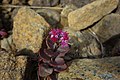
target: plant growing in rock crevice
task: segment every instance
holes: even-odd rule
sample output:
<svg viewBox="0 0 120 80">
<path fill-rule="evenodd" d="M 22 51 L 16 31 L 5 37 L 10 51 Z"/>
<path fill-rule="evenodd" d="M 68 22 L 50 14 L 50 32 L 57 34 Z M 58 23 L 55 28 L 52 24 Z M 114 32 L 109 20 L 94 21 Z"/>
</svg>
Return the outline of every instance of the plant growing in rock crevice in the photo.
<svg viewBox="0 0 120 80">
<path fill-rule="evenodd" d="M 63 31 L 60 29 L 52 29 L 49 33 L 49 34 L 45 40 L 43 41 L 43 45 L 41 49 L 40 48 L 38 63 L 38 79 L 40 80 L 43 76 L 43 78 L 47 78 L 48 80 L 50 79 L 55 80 L 57 79 L 53 76 L 54 72 L 60 72 L 66 69 L 67 69 L 67 65 L 65 64 L 64 57 L 67 52 L 68 52 L 70 47 L 69 47 L 68 43 L 69 37 L 68 38 L 68 33 Z"/>
<path fill-rule="evenodd" d="M 49 33 L 47 37 L 43 40 L 42 47 L 38 53 L 38 55 L 34 54 L 32 50 L 24 49 L 18 52 L 17 52 L 16 56 L 24 55 L 25 56 L 29 56 L 30 60 L 34 61 L 38 63 L 38 70 L 37 72 L 38 76 L 38 80 L 44 79 L 51 80 L 57 80 L 56 75 L 55 77 L 55 73 L 57 73 L 67 69 L 67 66 L 65 60 L 64 62 L 64 57 L 66 53 L 70 50 L 70 45 L 68 43 L 69 40 L 68 33 L 63 31 L 60 29 L 52 29 Z"/>
</svg>

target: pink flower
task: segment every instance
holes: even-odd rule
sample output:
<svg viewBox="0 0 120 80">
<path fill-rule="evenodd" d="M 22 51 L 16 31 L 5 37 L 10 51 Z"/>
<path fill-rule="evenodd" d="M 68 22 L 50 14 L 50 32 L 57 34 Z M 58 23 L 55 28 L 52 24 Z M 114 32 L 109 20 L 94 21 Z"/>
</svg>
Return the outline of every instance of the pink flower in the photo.
<svg viewBox="0 0 120 80">
<path fill-rule="evenodd" d="M 54 43 L 58 42 L 62 45 L 61 46 L 65 47 L 63 46 L 68 46 L 68 39 L 69 41 L 68 33 L 63 31 L 60 29 L 52 29 L 49 34 L 50 34 L 50 37 L 51 41 L 55 42 Z"/>
<path fill-rule="evenodd" d="M 67 47 L 68 45 L 68 40 L 62 40 L 61 43 L 62 48 L 63 47 Z"/>
</svg>

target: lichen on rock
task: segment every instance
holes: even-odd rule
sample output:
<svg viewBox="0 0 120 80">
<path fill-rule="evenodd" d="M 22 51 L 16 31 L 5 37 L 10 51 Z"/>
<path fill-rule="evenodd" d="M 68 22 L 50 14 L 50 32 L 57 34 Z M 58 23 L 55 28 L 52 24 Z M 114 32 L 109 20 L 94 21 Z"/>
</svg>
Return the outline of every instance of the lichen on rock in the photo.
<svg viewBox="0 0 120 80">
<path fill-rule="evenodd" d="M 41 46 L 45 33 L 47 33 L 47 31 L 50 27 L 50 25 L 46 22 L 44 18 L 38 14 L 33 10 L 29 8 L 25 7 L 23 7 L 19 9 L 18 12 L 14 18 L 13 31 L 13 41 L 15 44 L 17 49 L 20 50 L 26 48 L 32 50 L 34 52 L 38 52 L 38 51 L 41 47 Z"/>
</svg>

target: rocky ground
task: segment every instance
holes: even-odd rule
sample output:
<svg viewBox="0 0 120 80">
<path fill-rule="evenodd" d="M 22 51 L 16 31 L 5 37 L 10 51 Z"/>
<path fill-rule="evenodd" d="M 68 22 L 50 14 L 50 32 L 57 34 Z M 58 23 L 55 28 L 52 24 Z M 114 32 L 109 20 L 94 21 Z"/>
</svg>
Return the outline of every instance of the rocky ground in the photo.
<svg viewBox="0 0 120 80">
<path fill-rule="evenodd" d="M 51 28 L 61 28 L 69 33 L 70 39 L 69 43 L 71 44 L 71 48 L 68 54 L 66 54 L 65 59 L 69 66 L 67 70 L 62 72 L 58 74 L 58 80 L 120 80 L 120 0 L 1 0 L 0 3 L 0 30 L 4 29 L 8 34 L 5 38 L 1 38 L 0 57 L 0 80 L 37 80 L 37 66 L 36 62 L 30 60 L 29 57 L 25 56 L 20 56 L 18 57 L 16 52 L 25 49 L 32 51 L 31 55 L 32 57 L 33 55 L 32 54 L 38 52 L 38 51 L 41 47 L 43 40 Z M 6 7 L 2 7 L 6 5 L 10 5 L 8 6 Z M 35 7 L 39 7 L 39 8 L 35 8 Z M 45 7 L 44 8 L 40 8 L 41 7 Z"/>
</svg>

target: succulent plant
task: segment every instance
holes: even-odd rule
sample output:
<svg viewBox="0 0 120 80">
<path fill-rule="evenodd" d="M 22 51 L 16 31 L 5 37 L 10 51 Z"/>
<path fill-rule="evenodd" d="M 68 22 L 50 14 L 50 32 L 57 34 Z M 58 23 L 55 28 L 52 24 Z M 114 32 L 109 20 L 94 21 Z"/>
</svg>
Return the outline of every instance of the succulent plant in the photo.
<svg viewBox="0 0 120 80">
<path fill-rule="evenodd" d="M 41 48 L 39 53 L 38 68 L 38 79 L 40 80 L 41 77 L 44 77 L 51 80 L 56 80 L 55 77 L 54 77 L 51 75 L 55 72 L 60 72 L 67 69 L 67 66 L 64 60 L 65 53 L 66 54 L 69 50 L 70 48 L 68 44 L 69 36 L 68 38 L 68 33 L 63 31 L 60 29 L 52 29 L 46 39 L 44 40 L 42 48 Z"/>
<path fill-rule="evenodd" d="M 52 29 L 49 33 L 47 37 L 43 40 L 42 47 L 38 53 L 40 55 L 35 55 L 32 50 L 24 49 L 18 52 L 17 52 L 16 56 L 22 56 L 20 55 L 29 56 L 30 59 L 31 57 L 31 60 L 37 62 L 38 64 L 38 80 L 44 79 L 51 80 L 57 80 L 56 75 L 55 77 L 55 73 L 57 73 L 67 69 L 68 65 L 67 67 L 65 60 L 64 62 L 64 57 L 66 53 L 70 50 L 70 45 L 68 43 L 69 40 L 68 33 L 63 31 L 60 29 Z"/>
</svg>

